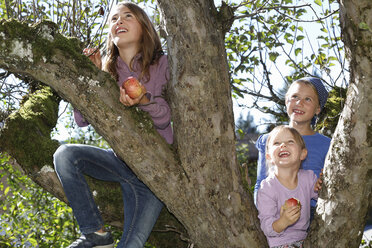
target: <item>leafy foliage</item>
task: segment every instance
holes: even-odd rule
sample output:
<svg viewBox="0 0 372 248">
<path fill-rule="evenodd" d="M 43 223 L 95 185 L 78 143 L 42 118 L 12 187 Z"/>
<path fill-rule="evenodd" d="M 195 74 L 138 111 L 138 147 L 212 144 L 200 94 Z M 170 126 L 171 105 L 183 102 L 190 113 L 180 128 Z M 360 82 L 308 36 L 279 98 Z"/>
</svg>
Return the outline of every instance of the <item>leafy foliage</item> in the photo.
<svg viewBox="0 0 372 248">
<path fill-rule="evenodd" d="M 316 129 L 320 131 L 324 134 L 330 136 L 333 134 L 336 128 L 342 110 L 345 103 L 346 95 L 346 89 L 339 87 L 335 87 L 329 92 L 329 96 L 326 104 L 320 115 L 316 125 Z"/>
<path fill-rule="evenodd" d="M 256 180 L 257 174 L 257 158 L 251 154 L 257 154 L 256 149 L 254 146 L 254 141 L 258 138 L 258 133 L 252 116 L 248 113 L 244 119 L 242 113 L 236 123 L 236 134 L 237 138 L 236 151 L 238 162 L 241 172 L 243 183 L 245 189 L 253 194 L 253 191 Z"/>
<path fill-rule="evenodd" d="M 73 218 L 72 211 L 67 205 L 57 199 L 42 189 L 32 181 L 18 168 L 11 161 L 7 155 L 2 153 L 0 157 L 1 170 L 0 175 L 1 182 L 0 189 L 3 193 L 0 201 L 2 208 L 0 212 L 0 247 L 65 247 L 76 237 L 78 229 L 76 223 Z"/>
<path fill-rule="evenodd" d="M 236 20 L 230 32 L 226 34 L 225 44 L 230 67 L 233 96 L 241 106 L 258 109 L 275 117 L 275 121 L 286 122 L 282 89 L 300 77 L 309 76 L 317 76 L 326 81 L 330 89 L 336 86 L 344 88 L 347 86 L 347 79 L 348 73 L 346 69 L 343 46 L 341 42 L 339 26 L 338 7 L 336 1 L 319 0 L 315 1 L 316 5 L 312 5 L 310 0 L 301 5 L 296 1 L 290 0 L 282 1 L 261 1 L 232 3 L 236 11 L 235 16 Z"/>
</svg>

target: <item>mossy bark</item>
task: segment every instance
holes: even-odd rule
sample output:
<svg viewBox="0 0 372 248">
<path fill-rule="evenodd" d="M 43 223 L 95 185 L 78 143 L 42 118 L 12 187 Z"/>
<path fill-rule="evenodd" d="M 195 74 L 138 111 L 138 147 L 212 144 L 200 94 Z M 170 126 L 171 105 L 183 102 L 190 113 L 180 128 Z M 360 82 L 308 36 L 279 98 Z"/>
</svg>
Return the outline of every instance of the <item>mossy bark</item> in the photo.
<svg viewBox="0 0 372 248">
<path fill-rule="evenodd" d="M 58 141 L 50 139 L 50 133 L 56 124 L 58 116 L 58 111 L 59 97 L 52 92 L 51 88 L 45 86 L 31 95 L 23 102 L 19 110 L 13 113 L 6 119 L 6 123 L 0 134 L 0 149 L 9 153 L 20 164 L 22 168 L 34 181 L 59 198 L 64 200 L 64 194 L 59 184 L 59 182 L 53 171 L 53 154 L 59 145 Z"/>
</svg>

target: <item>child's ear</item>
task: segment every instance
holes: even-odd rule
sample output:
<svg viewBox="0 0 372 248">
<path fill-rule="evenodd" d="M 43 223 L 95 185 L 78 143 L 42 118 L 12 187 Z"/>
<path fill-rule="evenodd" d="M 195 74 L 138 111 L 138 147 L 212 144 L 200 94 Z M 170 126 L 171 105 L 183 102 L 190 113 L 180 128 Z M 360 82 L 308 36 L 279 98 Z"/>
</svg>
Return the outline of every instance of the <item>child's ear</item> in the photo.
<svg viewBox="0 0 372 248">
<path fill-rule="evenodd" d="M 315 115 L 319 115 L 321 111 L 321 109 L 319 105 L 318 106 L 315 112 Z"/>
<path fill-rule="evenodd" d="M 265 157 L 267 162 L 268 160 L 268 162 L 271 161 L 271 157 L 268 152 L 267 154 L 266 152 Z"/>
<path fill-rule="evenodd" d="M 308 153 L 306 148 L 303 148 L 301 152 L 301 156 L 300 157 L 301 161 L 305 160 L 307 156 L 307 152 Z"/>
</svg>

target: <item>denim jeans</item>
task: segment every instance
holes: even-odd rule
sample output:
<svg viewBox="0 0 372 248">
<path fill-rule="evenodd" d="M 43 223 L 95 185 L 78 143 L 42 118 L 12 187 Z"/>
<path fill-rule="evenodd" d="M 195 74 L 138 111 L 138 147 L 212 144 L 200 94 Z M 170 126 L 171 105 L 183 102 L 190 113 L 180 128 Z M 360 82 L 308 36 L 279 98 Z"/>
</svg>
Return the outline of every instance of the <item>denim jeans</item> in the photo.
<svg viewBox="0 0 372 248">
<path fill-rule="evenodd" d="M 76 218 L 82 233 L 86 234 L 94 232 L 103 227 L 103 221 L 84 176 L 84 174 L 100 180 L 117 182 L 121 185 L 124 204 L 124 228 L 122 237 L 117 247 L 124 248 L 143 248 L 146 241 L 154 225 L 163 206 L 162 202 L 152 193 L 146 185 L 142 183 L 124 162 L 116 156 L 112 150 L 108 150 L 86 145 L 69 144 L 67 145 L 61 145 L 54 154 L 54 163 L 56 172 L 61 182 L 70 205 Z"/>
</svg>

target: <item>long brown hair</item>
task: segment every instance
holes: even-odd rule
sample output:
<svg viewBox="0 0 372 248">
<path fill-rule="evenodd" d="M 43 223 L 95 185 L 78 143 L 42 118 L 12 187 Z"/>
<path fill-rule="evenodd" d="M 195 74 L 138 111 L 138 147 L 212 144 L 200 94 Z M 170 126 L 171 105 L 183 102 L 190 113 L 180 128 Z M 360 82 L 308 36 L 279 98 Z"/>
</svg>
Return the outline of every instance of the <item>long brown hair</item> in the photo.
<svg viewBox="0 0 372 248">
<path fill-rule="evenodd" d="M 140 24 L 142 29 L 142 36 L 139 53 L 141 56 L 139 62 L 142 71 L 140 75 L 140 79 L 144 78 L 146 83 L 149 79 L 149 69 L 150 65 L 155 64 L 158 60 L 164 53 L 162 49 L 160 39 L 154 27 L 149 18 L 143 9 L 133 3 L 127 2 L 122 2 L 118 4 L 117 3 L 116 7 L 123 5 L 129 9 L 134 15 Z M 117 47 L 113 42 L 109 31 L 107 41 L 107 59 L 104 66 L 104 70 L 109 72 L 117 81 L 118 79 L 118 75 L 116 67 L 116 62 L 119 55 L 119 51 Z M 133 58 L 129 66 L 132 71 L 133 69 Z"/>
</svg>

